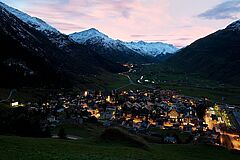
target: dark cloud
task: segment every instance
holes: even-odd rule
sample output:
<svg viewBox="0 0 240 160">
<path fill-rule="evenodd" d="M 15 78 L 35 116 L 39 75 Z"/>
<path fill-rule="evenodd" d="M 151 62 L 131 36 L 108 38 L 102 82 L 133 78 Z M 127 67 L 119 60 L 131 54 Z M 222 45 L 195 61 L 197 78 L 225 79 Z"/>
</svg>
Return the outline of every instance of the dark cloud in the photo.
<svg viewBox="0 0 240 160">
<path fill-rule="evenodd" d="M 209 19 L 235 19 L 240 18 L 235 15 L 240 13 L 240 0 L 231 0 L 226 2 L 225 2 L 218 5 L 211 9 L 210 9 L 203 13 L 197 16 L 199 17 Z"/>
</svg>

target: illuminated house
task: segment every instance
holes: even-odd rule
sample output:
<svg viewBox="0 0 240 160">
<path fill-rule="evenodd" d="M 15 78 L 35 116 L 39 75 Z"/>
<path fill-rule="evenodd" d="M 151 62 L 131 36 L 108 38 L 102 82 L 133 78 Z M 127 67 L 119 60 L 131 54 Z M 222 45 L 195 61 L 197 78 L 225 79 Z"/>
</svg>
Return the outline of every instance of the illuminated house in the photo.
<svg viewBox="0 0 240 160">
<path fill-rule="evenodd" d="M 171 108 L 167 113 L 168 119 L 172 122 L 182 122 L 183 113 L 182 113 L 175 107 L 171 107 Z"/>
</svg>

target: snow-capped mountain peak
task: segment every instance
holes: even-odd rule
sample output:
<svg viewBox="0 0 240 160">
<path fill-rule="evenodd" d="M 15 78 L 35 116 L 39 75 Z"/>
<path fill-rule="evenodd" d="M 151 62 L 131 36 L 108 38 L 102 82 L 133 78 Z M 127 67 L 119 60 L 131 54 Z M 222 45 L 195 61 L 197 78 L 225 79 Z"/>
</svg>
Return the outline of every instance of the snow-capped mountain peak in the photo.
<svg viewBox="0 0 240 160">
<path fill-rule="evenodd" d="M 238 20 L 234 22 L 227 26 L 226 29 L 236 30 L 240 30 L 240 20 Z"/>
<path fill-rule="evenodd" d="M 173 53 L 177 51 L 178 49 L 174 46 L 173 45 L 160 42 L 148 42 L 141 41 L 137 42 L 125 42 L 126 46 L 131 49 L 137 52 L 138 52 L 143 55 L 148 55 L 156 57 L 157 56 L 161 54 Z"/>
<path fill-rule="evenodd" d="M 72 39 L 78 43 L 82 43 L 80 44 L 87 42 L 89 40 L 95 39 L 95 40 L 99 39 L 100 40 L 113 40 L 106 35 L 102 33 L 96 29 L 94 28 L 90 28 L 90 29 L 80 32 L 76 32 L 72 34 L 69 35 L 71 39 Z"/>
<path fill-rule="evenodd" d="M 1 2 L 0 3 L 0 7 L 2 7 L 8 11 L 9 12 L 16 16 L 16 17 L 20 19 L 24 22 L 38 30 L 44 32 L 48 34 L 55 33 L 56 35 L 56 33 L 60 34 L 60 32 L 51 26 L 47 24 L 47 23 L 40 19 L 35 17 L 31 17 L 31 16 L 18 10 L 11 7 Z"/>
<path fill-rule="evenodd" d="M 104 47 L 111 48 L 115 48 L 120 50 L 129 49 L 135 52 L 144 56 L 153 56 L 153 57 L 157 56 L 161 54 L 172 53 L 176 52 L 178 50 L 175 46 L 168 44 L 160 42 L 150 42 L 150 43 L 142 41 L 134 42 L 126 42 L 119 40 L 115 40 L 109 37 L 103 33 L 94 28 L 92 28 L 81 32 L 77 32 L 69 35 L 71 39 L 72 39 L 76 42 L 81 44 L 85 44 L 100 45 L 100 44 Z"/>
</svg>

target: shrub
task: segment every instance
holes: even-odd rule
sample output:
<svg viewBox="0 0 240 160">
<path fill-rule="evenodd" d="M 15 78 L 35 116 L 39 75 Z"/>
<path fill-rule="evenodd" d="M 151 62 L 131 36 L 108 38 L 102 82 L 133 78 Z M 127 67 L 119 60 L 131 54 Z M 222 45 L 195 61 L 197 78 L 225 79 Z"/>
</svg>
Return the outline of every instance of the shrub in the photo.
<svg viewBox="0 0 240 160">
<path fill-rule="evenodd" d="M 128 145 L 141 148 L 143 148 L 147 149 L 149 147 L 147 142 L 142 138 L 136 135 L 134 135 L 129 133 L 125 130 L 121 128 L 117 127 L 111 127 L 104 130 L 105 131 L 101 134 L 101 138 L 105 140 L 118 142 L 130 144 Z"/>
<path fill-rule="evenodd" d="M 65 130 L 62 126 L 59 130 L 58 135 L 60 139 L 66 139 L 66 135 Z"/>
</svg>

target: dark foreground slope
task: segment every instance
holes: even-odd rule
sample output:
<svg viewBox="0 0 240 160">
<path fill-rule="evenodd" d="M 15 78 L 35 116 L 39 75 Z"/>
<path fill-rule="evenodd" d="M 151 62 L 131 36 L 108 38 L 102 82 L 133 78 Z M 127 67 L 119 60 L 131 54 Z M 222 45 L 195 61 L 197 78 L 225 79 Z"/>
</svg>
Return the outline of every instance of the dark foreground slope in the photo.
<svg viewBox="0 0 240 160">
<path fill-rule="evenodd" d="M 212 146 L 202 145 L 171 145 L 151 144 L 151 148 L 148 150 L 144 150 L 140 148 L 132 147 L 127 146 L 122 144 L 102 142 L 98 140 L 92 140 L 83 138 L 79 140 L 75 141 L 62 140 L 54 139 L 23 138 L 17 137 L 8 137 L 0 136 L 0 149 L 1 159 L 16 160 L 14 159 L 34 160 L 38 160 L 45 159 L 43 160 L 54 159 L 63 160 L 67 159 L 72 160 L 115 160 L 127 160 L 125 159 L 137 160 L 141 159 L 142 160 L 185 160 L 227 160 L 237 160 L 239 155 L 231 153 L 223 148 L 217 148 Z"/>
<path fill-rule="evenodd" d="M 216 32 L 203 38 L 196 41 L 190 45 L 186 47 L 181 50 L 175 55 L 168 59 L 168 63 L 175 68 L 183 69 L 181 70 L 188 72 L 200 73 L 210 79 L 216 80 L 224 83 L 228 83 L 238 85 L 240 85 L 240 25 L 240 21 L 236 21 L 230 25 L 225 29 Z"/>
</svg>

